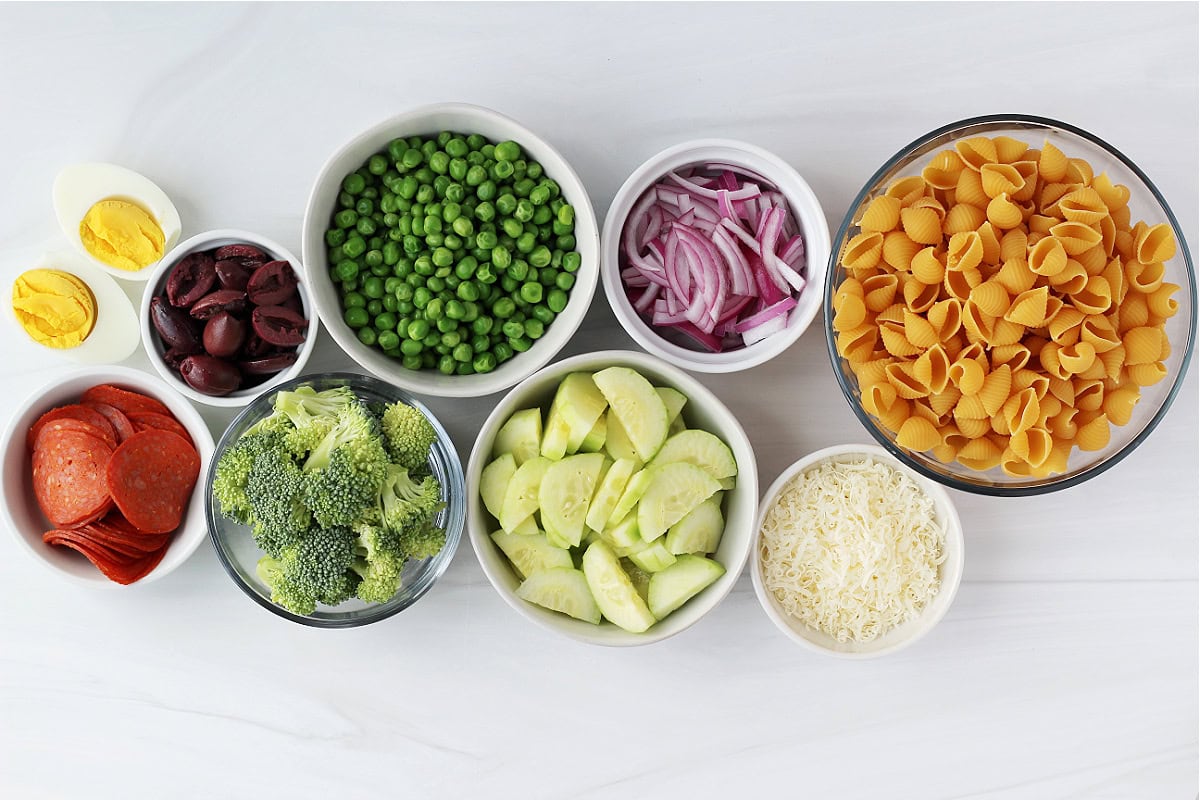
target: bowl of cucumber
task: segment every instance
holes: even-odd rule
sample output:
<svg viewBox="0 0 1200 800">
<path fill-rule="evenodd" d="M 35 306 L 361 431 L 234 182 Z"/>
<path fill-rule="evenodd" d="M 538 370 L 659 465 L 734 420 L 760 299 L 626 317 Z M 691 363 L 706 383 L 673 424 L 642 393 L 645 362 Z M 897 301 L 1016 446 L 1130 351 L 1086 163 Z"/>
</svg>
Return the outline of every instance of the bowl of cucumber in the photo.
<svg viewBox="0 0 1200 800">
<path fill-rule="evenodd" d="M 511 608 L 542 627 L 586 643 L 608 646 L 635 646 L 661 641 L 687 629 L 720 603 L 736 582 L 750 554 L 758 501 L 757 469 L 753 449 L 741 425 L 723 403 L 696 379 L 651 355 L 624 351 L 603 351 L 566 359 L 541 369 L 511 390 L 486 419 L 474 444 L 467 471 L 467 533 L 490 582 Z"/>
</svg>

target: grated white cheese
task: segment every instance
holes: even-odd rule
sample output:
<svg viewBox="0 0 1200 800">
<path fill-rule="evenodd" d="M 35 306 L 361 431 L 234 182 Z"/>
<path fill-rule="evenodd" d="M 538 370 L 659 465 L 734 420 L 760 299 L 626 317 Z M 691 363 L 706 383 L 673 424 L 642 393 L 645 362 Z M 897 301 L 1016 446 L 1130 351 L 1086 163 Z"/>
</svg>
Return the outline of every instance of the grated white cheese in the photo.
<svg viewBox="0 0 1200 800">
<path fill-rule="evenodd" d="M 865 456 L 857 459 L 823 463 L 793 478 L 784 487 L 765 516 L 761 531 L 761 567 L 764 584 L 790 616 L 841 641 L 868 642 L 902 623 L 916 618 L 939 591 L 938 567 L 945 559 L 945 529 L 937 522 L 933 501 L 911 478 L 888 465 Z"/>
</svg>

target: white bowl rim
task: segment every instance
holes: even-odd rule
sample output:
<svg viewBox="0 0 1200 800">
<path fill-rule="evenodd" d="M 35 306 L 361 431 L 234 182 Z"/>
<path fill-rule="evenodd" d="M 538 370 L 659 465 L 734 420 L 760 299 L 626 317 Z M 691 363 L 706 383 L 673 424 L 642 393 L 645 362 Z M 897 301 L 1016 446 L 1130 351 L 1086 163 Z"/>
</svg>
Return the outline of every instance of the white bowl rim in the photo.
<svg viewBox="0 0 1200 800">
<path fill-rule="evenodd" d="M 707 606 L 690 621 L 674 630 L 661 621 L 644 633 L 636 634 L 617 629 L 620 637 L 600 639 L 587 634 L 586 623 L 564 618 L 554 625 L 547 616 L 500 585 L 500 574 L 480 548 L 494 546 L 480 517 L 478 494 L 478 477 L 490 454 L 491 441 L 483 442 L 486 430 L 498 428 L 500 422 L 518 403 L 514 400 L 525 386 L 552 371 L 566 373 L 576 369 L 587 369 L 601 362 L 651 369 L 669 376 L 671 385 L 685 392 L 690 402 L 698 396 L 725 421 L 746 451 L 747 464 L 739 462 L 738 489 L 744 486 L 743 479 L 749 477 L 750 485 L 745 487 L 747 503 L 757 503 L 758 479 L 757 459 L 751 442 L 740 422 L 719 397 L 695 377 L 653 355 L 629 350 L 604 350 L 572 356 L 544 367 L 523 380 L 499 402 L 481 425 L 469 457 L 466 474 L 467 488 L 467 534 L 478 561 L 493 589 L 513 610 L 545 630 L 590 645 L 613 647 L 633 647 L 654 644 L 673 637 L 693 627 L 724 601 L 739 580 L 754 546 L 755 531 L 749 531 L 745 544 L 729 563 L 723 564 L 727 573 L 704 592 L 717 591 L 705 598 Z M 504 558 L 492 552 L 496 559 Z"/>
<path fill-rule="evenodd" d="M 755 524 L 751 576 L 755 594 L 764 611 L 775 626 L 792 641 L 808 649 L 828 656 L 849 660 L 868 660 L 892 654 L 911 646 L 937 626 L 952 605 L 960 585 L 965 563 L 964 537 L 960 517 L 945 487 L 915 472 L 886 450 L 875 444 L 844 444 L 822 448 L 799 459 L 786 468 L 763 494 Z M 889 646 L 866 652 L 851 652 L 831 650 L 796 632 L 788 624 L 789 615 L 779 607 L 765 588 L 760 569 L 760 543 L 762 522 L 777 496 L 788 483 L 800 473 L 822 462 L 853 455 L 869 456 L 894 468 L 914 480 L 934 501 L 945 516 L 947 542 L 954 541 L 957 558 L 944 564 L 943 575 L 952 579 L 942 581 L 938 595 L 940 602 L 936 607 L 931 603 L 919 618 L 904 624 L 913 628 L 911 634 Z"/>
<path fill-rule="evenodd" d="M 123 585 L 113 582 L 96 569 L 94 576 L 84 577 L 61 570 L 38 552 L 20 532 L 7 498 L 3 504 L 3 518 L 22 552 L 45 569 L 63 579 L 88 588 L 126 590 L 156 581 L 184 564 L 209 537 L 204 517 L 204 491 L 203 478 L 214 451 L 214 441 L 208 426 L 195 408 L 158 377 L 146 371 L 120 365 L 88 365 L 55 375 L 38 386 L 22 401 L 12 415 L 0 441 L 0 473 L 12 446 L 25 447 L 24 438 L 26 434 L 16 423 L 42 401 L 47 392 L 65 382 L 93 378 L 106 383 L 151 384 L 159 390 L 156 399 L 168 406 L 191 436 L 201 460 L 200 471 L 180 527 L 199 524 L 200 528 L 186 539 L 177 531 L 169 546 L 173 549 L 179 547 L 175 556 L 170 550 L 152 571 L 133 584 Z"/>
<path fill-rule="evenodd" d="M 699 372 L 720 373 L 740 371 L 765 363 L 787 350 L 808 328 L 820 310 L 831 243 L 829 225 L 819 198 L 795 167 L 771 151 L 745 141 L 723 138 L 704 138 L 685 141 L 668 147 L 649 157 L 628 177 L 615 194 L 605 219 L 600 257 L 602 281 L 610 307 L 627 333 L 646 351 Z M 720 353 L 708 353 L 691 350 L 665 340 L 651 329 L 629 303 L 619 276 L 620 235 L 629 211 L 649 185 L 668 171 L 685 165 L 716 159 L 700 157 L 697 153 L 706 150 L 722 150 L 727 154 L 720 158 L 763 174 L 788 198 L 792 216 L 802 225 L 805 243 L 807 282 L 798 308 L 791 313 L 787 329 L 751 346 Z"/>
<path fill-rule="evenodd" d="M 139 323 L 143 347 L 154 370 L 169 386 L 189 400 L 210 406 L 232 408 L 243 407 L 263 392 L 302 373 L 314 349 L 318 337 L 319 321 L 311 291 L 306 284 L 307 276 L 299 260 L 286 248 L 265 236 L 241 229 L 216 229 L 198 233 L 179 243 L 167 253 L 146 281 L 139 310 Z M 150 306 L 169 268 L 190 252 L 205 249 L 197 246 L 226 239 L 253 244 L 289 262 L 297 276 L 299 295 L 304 306 L 309 324 L 304 343 L 298 348 L 296 362 L 262 383 L 222 396 L 205 395 L 189 386 L 176 374 L 170 371 L 156 350 L 157 335 L 150 320 Z"/>
<path fill-rule="evenodd" d="M 396 127 L 430 116 L 440 114 L 460 114 L 466 117 L 491 119 L 515 130 L 514 139 L 527 149 L 526 142 L 534 142 L 561 162 L 562 169 L 555 168 L 554 180 L 563 188 L 569 183 L 578 189 L 579 199 L 570 201 L 575 210 L 577 250 L 581 250 L 578 219 L 588 219 L 592 229 L 590 241 L 596 252 L 595 263 L 589 267 L 586 259 L 577 272 L 566 309 L 556 316 L 554 325 L 526 352 L 517 354 L 509 363 L 520 362 L 529 365 L 504 377 L 500 369 L 488 373 L 460 376 L 444 381 L 435 378 L 451 377 L 408 370 L 397 364 L 385 369 L 357 357 L 364 346 L 341 324 L 326 324 L 326 330 L 342 350 L 358 365 L 376 377 L 413 393 L 444 397 L 480 397 L 510 389 L 549 363 L 571 339 L 582 323 L 593 299 L 600 271 L 601 232 L 587 188 L 567 159 L 547 140 L 508 115 L 481 105 L 458 102 L 442 102 L 415 107 L 380 121 L 339 146 L 326 160 L 313 183 L 306 204 L 301 238 L 306 270 L 311 269 L 309 254 L 310 227 L 318 222 L 315 206 L 319 189 L 331 179 L 334 163 L 346 153 L 385 133 L 394 139 Z M 321 293 L 314 289 L 311 294 L 318 314 L 330 313 L 340 317 L 339 309 L 322 307 Z M 535 354 L 542 342 L 551 344 Z"/>
</svg>

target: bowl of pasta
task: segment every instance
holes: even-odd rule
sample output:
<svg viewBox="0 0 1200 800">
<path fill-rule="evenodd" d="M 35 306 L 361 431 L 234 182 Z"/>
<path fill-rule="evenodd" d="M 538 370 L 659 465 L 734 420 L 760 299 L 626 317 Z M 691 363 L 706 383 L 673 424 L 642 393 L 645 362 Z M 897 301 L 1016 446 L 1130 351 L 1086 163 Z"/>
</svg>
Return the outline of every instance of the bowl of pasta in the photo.
<svg viewBox="0 0 1200 800">
<path fill-rule="evenodd" d="M 973 118 L 939 128 L 908 145 L 882 166 L 857 196 L 835 236 L 824 297 L 828 349 L 844 395 L 866 428 L 882 446 L 922 475 L 958 489 L 987 495 L 1016 496 L 1049 492 L 1076 485 L 1113 466 L 1145 440 L 1167 412 L 1186 375 L 1197 333 L 1195 268 L 1179 223 L 1156 186 L 1128 157 L 1093 134 L 1040 116 L 1005 115 Z"/>
</svg>

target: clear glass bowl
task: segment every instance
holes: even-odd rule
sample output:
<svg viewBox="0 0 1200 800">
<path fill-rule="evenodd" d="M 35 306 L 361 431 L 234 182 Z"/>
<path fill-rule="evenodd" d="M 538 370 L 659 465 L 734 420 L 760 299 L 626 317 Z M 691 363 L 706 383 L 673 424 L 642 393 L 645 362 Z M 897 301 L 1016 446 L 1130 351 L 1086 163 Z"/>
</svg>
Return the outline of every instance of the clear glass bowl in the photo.
<svg viewBox="0 0 1200 800">
<path fill-rule="evenodd" d="M 1154 183 L 1123 153 L 1099 138 L 1074 126 L 1042 117 L 1019 115 L 994 115 L 968 119 L 939 128 L 904 147 L 873 175 L 852 203 L 833 240 L 824 299 L 826 339 L 834 370 L 846 398 L 863 425 L 883 447 L 921 474 L 953 488 L 986 495 L 1019 496 L 1047 493 L 1077 485 L 1113 466 L 1143 442 L 1166 413 L 1181 386 L 1193 353 L 1197 324 L 1197 288 L 1194 264 L 1178 221 Z M 898 178 L 919 174 L 932 155 L 966 137 L 1007 135 L 1038 147 L 1047 139 L 1069 156 L 1085 158 L 1097 174 L 1107 172 L 1113 183 L 1128 186 L 1132 221 L 1145 220 L 1148 224 L 1169 223 L 1177 241 L 1177 256 L 1165 263 L 1166 281 L 1180 285 L 1177 313 L 1165 323 L 1171 346 L 1167 378 L 1145 388 L 1128 425 L 1111 427 L 1109 446 L 1094 452 L 1072 451 L 1067 472 L 1045 478 L 1014 477 L 996 468 L 981 473 L 957 463 L 945 464 L 927 453 L 913 451 L 896 443 L 895 436 L 862 407 L 857 377 L 837 352 L 831 300 L 847 273 L 839 261 L 846 242 L 861 231 L 855 222 L 864 208 Z"/>
<path fill-rule="evenodd" d="M 223 567 L 238 586 L 255 602 L 279 616 L 304 625 L 327 628 L 355 627 L 379 621 L 404 610 L 423 596 L 448 567 L 460 540 L 465 520 L 465 487 L 463 470 L 450 436 L 429 409 L 413 396 L 380 380 L 354 373 L 327 373 L 300 377 L 271 388 L 252 401 L 235 419 L 220 439 L 206 477 L 205 510 L 210 536 Z M 224 517 L 214 500 L 211 488 L 216 465 L 227 448 L 251 426 L 272 412 L 275 392 L 309 386 L 318 391 L 346 385 L 367 402 L 404 402 L 418 408 L 432 423 L 439 436 L 429 457 L 432 472 L 442 486 L 442 498 L 446 505 L 435 522 L 446 530 L 446 544 L 436 556 L 421 560 L 410 560 L 403 570 L 401 590 L 387 603 L 373 604 L 353 600 L 334 606 L 319 605 L 313 614 L 305 616 L 295 614 L 273 603 L 268 588 L 256 574 L 256 566 L 263 553 L 254 542 L 249 528 Z"/>
</svg>

